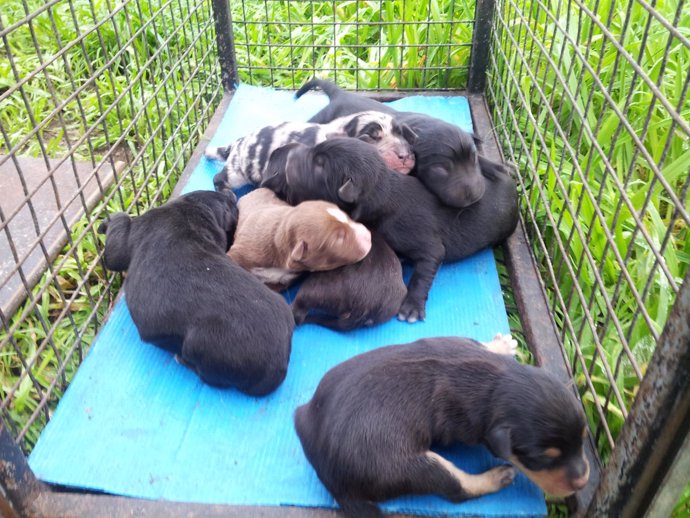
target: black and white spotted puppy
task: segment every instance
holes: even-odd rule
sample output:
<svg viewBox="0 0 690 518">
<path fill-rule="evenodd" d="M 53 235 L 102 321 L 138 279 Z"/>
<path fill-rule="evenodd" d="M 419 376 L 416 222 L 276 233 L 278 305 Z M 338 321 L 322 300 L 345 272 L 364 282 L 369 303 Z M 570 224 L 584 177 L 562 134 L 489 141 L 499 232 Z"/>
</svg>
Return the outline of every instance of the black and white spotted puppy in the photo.
<svg viewBox="0 0 690 518">
<path fill-rule="evenodd" d="M 249 183 L 257 185 L 262 181 L 265 168 L 273 151 L 289 143 L 296 142 L 311 146 L 334 137 L 354 137 L 374 145 L 388 166 L 395 171 L 404 174 L 410 173 L 415 164 L 415 158 L 412 148 L 416 135 L 407 125 L 398 123 L 390 114 L 373 111 L 366 111 L 338 118 L 326 124 L 293 121 L 265 127 L 241 138 L 226 147 L 208 147 L 205 151 L 205 156 L 210 159 L 222 160 L 226 163 L 224 169 L 214 177 L 214 184 L 217 191 L 238 188 Z"/>
</svg>

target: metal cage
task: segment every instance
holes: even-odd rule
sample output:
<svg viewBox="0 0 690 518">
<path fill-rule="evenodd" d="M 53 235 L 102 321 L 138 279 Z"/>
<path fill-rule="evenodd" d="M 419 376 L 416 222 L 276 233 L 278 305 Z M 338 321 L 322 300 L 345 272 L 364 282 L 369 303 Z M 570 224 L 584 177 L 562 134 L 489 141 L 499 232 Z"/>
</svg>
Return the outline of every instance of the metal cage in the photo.
<svg viewBox="0 0 690 518">
<path fill-rule="evenodd" d="M 684 0 L 665 2 L 630 0 L 622 5 L 606 0 L 475 0 L 369 0 L 163 0 L 5 0 L 0 17 L 0 251 L 0 396 L 0 510 L 3 515 L 104 516 L 127 514 L 206 516 L 333 516 L 331 511 L 172 504 L 66 491 L 36 481 L 25 459 L 115 300 L 122 278 L 104 270 L 97 225 L 107 213 L 122 210 L 137 214 L 166 200 L 182 175 L 192 170 L 239 82 L 293 90 L 315 75 L 384 100 L 414 92 L 469 96 L 476 133 L 484 140 L 484 153 L 514 164 L 521 197 L 521 221 L 515 233 L 498 252 L 505 264 L 505 293 L 514 311 L 510 323 L 523 338 L 535 362 L 576 386 L 590 423 L 588 453 L 593 470 L 589 485 L 567 504 L 572 513 L 585 516 L 664 516 L 670 513 L 687 482 L 690 446 L 690 288 L 687 283 L 690 167 L 690 11 Z"/>
</svg>

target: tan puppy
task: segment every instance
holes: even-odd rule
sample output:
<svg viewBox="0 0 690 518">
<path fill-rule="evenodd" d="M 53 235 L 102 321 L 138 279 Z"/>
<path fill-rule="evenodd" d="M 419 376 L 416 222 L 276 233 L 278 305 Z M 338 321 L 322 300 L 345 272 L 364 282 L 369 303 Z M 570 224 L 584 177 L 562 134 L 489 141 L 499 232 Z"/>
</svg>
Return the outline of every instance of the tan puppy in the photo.
<svg viewBox="0 0 690 518">
<path fill-rule="evenodd" d="M 334 204 L 321 201 L 307 201 L 293 207 L 281 200 L 269 189 L 259 188 L 239 199 L 239 220 L 233 244 L 227 253 L 235 262 L 275 289 L 285 289 L 303 271 L 324 271 L 355 263 L 363 259 L 371 249 L 371 234 L 365 226 L 355 222 Z"/>
</svg>

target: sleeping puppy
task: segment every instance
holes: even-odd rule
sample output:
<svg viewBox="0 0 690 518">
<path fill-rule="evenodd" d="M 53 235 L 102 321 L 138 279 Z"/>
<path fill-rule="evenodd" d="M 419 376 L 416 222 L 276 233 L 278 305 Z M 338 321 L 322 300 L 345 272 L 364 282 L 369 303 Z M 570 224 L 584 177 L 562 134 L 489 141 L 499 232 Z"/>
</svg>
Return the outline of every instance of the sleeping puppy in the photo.
<svg viewBox="0 0 690 518">
<path fill-rule="evenodd" d="M 233 189 L 249 183 L 257 185 L 261 182 L 266 164 L 272 151 L 288 143 L 295 142 L 312 145 L 332 137 L 351 137 L 360 138 L 373 145 L 391 168 L 397 172 L 407 174 L 414 166 L 414 154 L 411 147 L 416 136 L 407 125 L 399 123 L 390 115 L 377 111 L 370 111 L 365 113 L 352 114 L 321 124 L 301 122 L 286 122 L 273 126 L 268 126 L 241 138 L 227 147 L 208 147 L 205 152 L 207 158 L 225 161 L 225 168 L 213 178 L 216 190 Z"/>
<path fill-rule="evenodd" d="M 312 323 L 342 331 L 348 331 L 359 327 L 375 325 L 391 319 L 398 311 L 406 293 L 400 261 L 394 252 L 379 234 L 372 232 L 372 247 L 368 255 L 360 262 L 329 271 L 310 274 L 302 284 L 292 304 L 293 315 L 297 324 Z"/>
<path fill-rule="evenodd" d="M 483 175 L 494 175 L 506 172 L 503 165 L 493 162 L 477 153 L 477 138 L 454 125 L 428 115 L 412 112 L 399 112 L 387 105 L 355 93 L 344 91 L 328 81 L 315 79 L 306 83 L 296 93 L 297 99 L 308 91 L 319 87 L 329 98 L 329 104 L 313 117 L 309 122 L 326 123 L 336 118 L 366 110 L 376 110 L 393 115 L 397 121 L 410 127 L 417 136 L 414 147 L 416 158 L 416 168 L 413 172 L 431 192 L 448 206 L 462 208 L 477 202 L 484 194 L 486 186 Z"/>
<path fill-rule="evenodd" d="M 238 203 L 239 219 L 233 242 L 228 254 L 234 261 L 274 289 L 280 290 L 288 287 L 302 272 L 329 270 L 360 261 L 368 254 L 372 244 L 370 231 L 363 225 L 352 221 L 349 216 L 334 204 L 322 201 L 307 201 L 293 207 L 281 200 L 269 189 L 259 188 L 241 197 Z"/>
<path fill-rule="evenodd" d="M 486 445 L 495 456 L 510 462 L 546 492 L 558 496 L 566 496 L 585 486 L 590 470 L 582 448 L 586 427 L 582 408 L 571 391 L 545 370 L 516 362 L 511 356 L 510 337 L 499 337 L 485 346 L 471 339 L 455 337 L 426 338 L 409 344 L 382 347 L 351 358 L 328 371 L 320 382 L 311 400 L 295 411 L 295 427 L 306 455 L 321 481 L 332 494 L 347 516 L 360 518 L 383 516 L 376 503 L 404 495 L 437 494 L 455 503 L 497 491 L 512 483 L 515 472 L 511 466 L 501 465 L 479 474 L 468 474 L 430 449 L 434 446 L 448 446 L 458 443 Z"/>
<path fill-rule="evenodd" d="M 265 395 L 277 388 L 285 377 L 289 360 L 294 320 L 289 307 L 282 297 L 273 292 L 227 257 L 226 252 L 237 224 L 237 209 L 234 195 L 207 191 L 198 191 L 183 196 L 151 210 L 139 217 L 131 218 L 125 213 L 116 214 L 100 225 L 99 232 L 106 234 L 104 261 L 108 269 L 128 272 L 124 285 L 126 302 L 142 339 L 177 355 L 182 363 L 190 367 L 208 384 L 221 387 L 233 387 L 250 395 Z"/>
<path fill-rule="evenodd" d="M 399 319 L 414 322 L 425 317 L 425 305 L 431 284 L 442 261 L 456 261 L 487 247 L 493 246 L 503 241 L 513 232 L 518 220 L 517 193 L 515 183 L 508 174 L 485 175 L 487 194 L 478 202 L 462 210 L 445 206 L 414 177 L 391 172 L 372 147 L 356 139 L 335 138 L 323 142 L 311 148 L 300 144 L 291 144 L 275 152 L 271 159 L 277 163 L 268 165 L 274 175 L 262 183 L 292 204 L 309 199 L 321 199 L 335 203 L 358 221 L 379 232 L 392 249 L 412 261 L 413 271 L 406 296 L 399 310 Z"/>
</svg>

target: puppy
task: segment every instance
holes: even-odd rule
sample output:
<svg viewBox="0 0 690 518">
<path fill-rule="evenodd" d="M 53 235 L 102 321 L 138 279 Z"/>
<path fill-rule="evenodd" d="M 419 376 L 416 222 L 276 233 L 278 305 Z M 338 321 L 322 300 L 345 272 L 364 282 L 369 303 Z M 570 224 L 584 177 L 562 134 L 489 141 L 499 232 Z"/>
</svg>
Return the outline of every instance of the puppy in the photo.
<svg viewBox="0 0 690 518">
<path fill-rule="evenodd" d="M 293 315 L 297 324 L 313 323 L 341 331 L 348 331 L 358 327 L 375 325 L 391 319 L 398 311 L 406 293 L 406 289 L 402 276 L 402 268 L 398 257 L 379 234 L 373 231 L 371 251 L 363 260 L 357 263 L 326 272 L 311 273 L 303 282 L 292 304 Z"/>
<path fill-rule="evenodd" d="M 128 272 L 124 285 L 127 304 L 142 339 L 175 354 L 208 384 L 221 387 L 233 387 L 250 395 L 265 395 L 277 388 L 286 375 L 291 346 L 294 320 L 289 307 L 282 297 L 270 290 L 250 274 L 234 263 L 225 255 L 237 223 L 237 209 L 234 195 L 207 191 L 198 191 L 180 197 L 133 219 L 124 213 L 116 214 L 99 226 L 99 232 L 106 234 L 104 261 L 108 269 Z"/>
<path fill-rule="evenodd" d="M 462 210 L 455 209 L 444 205 L 415 177 L 397 174 L 391 171 L 371 147 L 356 139 L 335 138 L 323 142 L 311 148 L 300 144 L 291 144 L 273 154 L 278 165 L 268 165 L 274 175 L 264 180 L 263 185 L 270 188 L 292 204 L 309 199 L 321 199 L 335 203 L 358 221 L 379 232 L 392 249 L 412 261 L 413 269 L 406 296 L 399 310 L 399 319 L 414 322 L 425 317 L 425 305 L 431 284 L 442 261 L 456 261 L 487 247 L 496 245 L 506 239 L 514 230 L 518 220 L 517 193 L 515 183 L 508 174 L 485 175 L 487 194 L 478 202 Z"/>
<path fill-rule="evenodd" d="M 447 122 L 427 115 L 411 112 L 399 112 L 384 104 L 357 94 L 344 91 L 328 81 L 315 79 L 306 83 L 296 93 L 297 99 L 308 91 L 319 87 L 329 98 L 329 104 L 309 120 L 311 122 L 324 123 L 346 115 L 367 110 L 377 110 L 394 116 L 397 121 L 410 127 L 417 136 L 414 147 L 416 158 L 416 167 L 413 174 L 419 178 L 425 186 L 447 205 L 458 208 L 466 207 L 475 203 L 483 196 L 486 188 L 484 176 L 507 172 L 502 164 L 493 162 L 478 154 L 477 147 L 478 140 L 474 136 Z"/>
<path fill-rule="evenodd" d="M 455 503 L 497 491 L 511 483 L 515 473 L 513 467 L 502 465 L 479 474 L 467 474 L 430 449 L 433 445 L 448 446 L 457 443 L 486 445 L 494 455 L 510 462 L 548 493 L 564 497 L 585 486 L 590 469 L 582 449 L 586 426 L 582 408 L 571 391 L 543 369 L 517 363 L 510 355 L 510 337 L 499 337 L 487 347 L 471 339 L 455 337 L 426 338 L 409 344 L 382 347 L 354 357 L 336 366 L 325 374 L 310 401 L 295 410 L 295 426 L 306 456 L 322 482 L 332 494 L 347 516 L 362 518 L 383 515 L 375 503 L 408 494 L 437 494 Z"/>
<path fill-rule="evenodd" d="M 281 200 L 269 189 L 259 188 L 241 197 L 238 204 L 239 218 L 233 244 L 228 252 L 230 258 L 274 289 L 285 289 L 301 272 L 329 270 L 360 261 L 368 254 L 372 246 L 370 231 L 363 225 L 355 222 L 334 204 L 321 201 L 307 201 L 293 207 Z"/>
<path fill-rule="evenodd" d="M 208 158 L 225 161 L 225 168 L 213 178 L 216 190 L 237 188 L 249 183 L 257 185 L 261 182 L 266 164 L 272 151 L 288 143 L 295 142 L 312 145 L 333 137 L 353 137 L 360 138 L 373 145 L 392 169 L 400 173 L 407 174 L 414 166 L 414 154 L 411 147 L 416 136 L 407 125 L 398 123 L 393 117 L 378 110 L 346 116 L 332 120 L 325 124 L 298 122 L 285 122 L 276 126 L 267 126 L 238 140 L 227 147 L 208 147 L 204 153 Z"/>
</svg>

